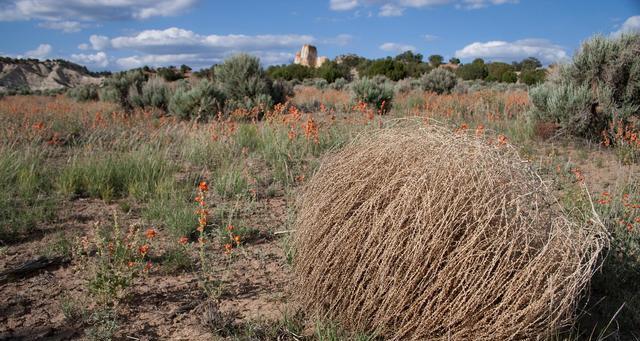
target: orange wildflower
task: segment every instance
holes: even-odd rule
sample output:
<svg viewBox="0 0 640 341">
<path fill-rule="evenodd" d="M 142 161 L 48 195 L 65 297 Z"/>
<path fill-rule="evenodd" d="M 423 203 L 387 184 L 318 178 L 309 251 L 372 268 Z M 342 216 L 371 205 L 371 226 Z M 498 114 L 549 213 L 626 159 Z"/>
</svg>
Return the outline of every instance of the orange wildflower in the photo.
<svg viewBox="0 0 640 341">
<path fill-rule="evenodd" d="M 241 241 L 241 237 L 239 235 L 235 235 L 233 239 L 237 246 L 239 246 Z"/>
<path fill-rule="evenodd" d="M 209 191 L 208 190 L 208 185 L 205 181 L 201 181 L 199 185 L 199 189 L 203 192 Z"/>
<path fill-rule="evenodd" d="M 139 247 L 139 253 L 143 256 L 145 256 L 148 252 L 150 248 L 151 247 L 147 244 L 145 244 Z"/>
<path fill-rule="evenodd" d="M 186 245 L 189 241 L 189 238 L 185 236 L 182 236 L 178 241 L 178 243 L 182 245 Z"/>
<path fill-rule="evenodd" d="M 147 238 L 148 239 L 153 239 L 157 234 L 156 230 L 152 228 L 151 228 L 147 230 L 146 229 L 145 235 Z"/>
<path fill-rule="evenodd" d="M 505 145 L 507 144 L 507 140 L 508 140 L 506 136 L 502 135 L 499 135 L 498 137 L 498 141 L 499 145 Z"/>
<path fill-rule="evenodd" d="M 231 243 L 230 245 L 229 243 L 224 245 L 225 253 L 226 255 L 227 253 L 227 255 L 231 253 L 233 247 Z"/>
</svg>

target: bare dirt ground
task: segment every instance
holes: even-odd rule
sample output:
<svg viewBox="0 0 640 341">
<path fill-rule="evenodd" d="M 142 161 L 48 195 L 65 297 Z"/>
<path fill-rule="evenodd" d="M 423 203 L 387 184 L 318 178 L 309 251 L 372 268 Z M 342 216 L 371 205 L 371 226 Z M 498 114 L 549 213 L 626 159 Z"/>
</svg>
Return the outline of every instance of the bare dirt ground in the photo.
<svg viewBox="0 0 640 341">
<path fill-rule="evenodd" d="M 270 198 L 259 198 L 243 219 L 260 231 L 257 237 L 239 248 L 230 259 L 222 254 L 213 258 L 226 265 L 221 272 L 226 292 L 221 296 L 220 310 L 240 321 L 256 320 L 277 321 L 289 308 L 289 285 L 293 278 L 282 245 L 282 236 L 272 234 L 285 228 L 291 199 L 281 195 Z M 83 305 L 65 306 L 88 295 L 81 262 L 72 259 L 61 263 L 53 264 L 26 276 L 3 278 L 0 283 L 0 340 L 60 340 L 85 338 L 86 324 L 69 319 L 64 309 L 79 310 Z M 160 259 L 145 277 L 138 278 L 132 294 L 118 307 L 120 329 L 116 336 L 120 339 L 151 340 L 162 339 L 190 340 L 215 338 L 213 332 L 203 321 L 206 310 L 206 297 L 199 285 L 197 274 L 193 270 L 167 274 Z M 82 198 L 60 203 L 58 214 L 53 224 L 38 227 L 27 239 L 0 248 L 0 272 L 17 267 L 42 255 L 61 233 L 71 239 L 91 235 L 95 224 L 107 224 L 113 221 L 113 212 L 123 212 L 117 203 L 107 204 L 100 200 Z M 592 193 L 611 190 L 626 177 L 639 174 L 638 165 L 629 166 L 620 164 L 611 151 L 575 146 L 562 146 L 545 143 L 537 147 L 538 161 L 553 169 L 570 163 L 581 170 Z M 129 214 L 120 213 L 120 223 L 124 226 L 142 221 L 134 208 Z M 173 241 L 160 229 L 157 256 Z"/>
</svg>

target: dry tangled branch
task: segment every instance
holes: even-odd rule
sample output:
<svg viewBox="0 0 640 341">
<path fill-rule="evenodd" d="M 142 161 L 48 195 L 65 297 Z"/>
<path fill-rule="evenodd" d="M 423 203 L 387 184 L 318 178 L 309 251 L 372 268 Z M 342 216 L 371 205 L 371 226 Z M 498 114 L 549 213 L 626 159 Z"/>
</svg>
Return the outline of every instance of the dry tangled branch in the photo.
<svg viewBox="0 0 640 341">
<path fill-rule="evenodd" d="M 593 223 L 577 224 L 569 220 L 541 180 L 509 146 L 491 145 L 480 139 L 464 134 L 455 134 L 437 127 L 414 129 L 386 129 L 359 139 L 325 160 L 300 197 L 295 237 L 297 298 L 310 312 L 337 322 L 348 330 L 374 332 L 389 339 L 505 340 L 545 338 L 572 322 L 576 305 L 598 262 L 599 254 L 608 240 Z"/>
</svg>

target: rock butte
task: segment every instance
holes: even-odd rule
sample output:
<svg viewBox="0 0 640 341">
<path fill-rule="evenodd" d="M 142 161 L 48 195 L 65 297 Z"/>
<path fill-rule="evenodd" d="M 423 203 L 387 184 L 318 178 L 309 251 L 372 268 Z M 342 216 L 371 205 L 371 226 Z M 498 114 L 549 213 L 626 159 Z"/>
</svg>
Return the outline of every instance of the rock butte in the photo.
<svg viewBox="0 0 640 341">
<path fill-rule="evenodd" d="M 328 61 L 328 58 L 324 56 L 318 57 L 317 48 L 312 45 L 305 44 L 300 51 L 297 52 L 294 60 L 294 64 L 298 64 L 301 65 L 315 68 L 319 67 L 323 64 Z"/>
</svg>

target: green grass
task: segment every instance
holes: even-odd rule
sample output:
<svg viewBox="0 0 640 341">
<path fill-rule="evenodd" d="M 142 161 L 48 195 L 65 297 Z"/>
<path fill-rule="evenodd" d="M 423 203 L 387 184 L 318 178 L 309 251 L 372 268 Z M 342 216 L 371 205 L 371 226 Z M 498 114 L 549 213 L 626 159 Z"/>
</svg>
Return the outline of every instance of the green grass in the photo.
<svg viewBox="0 0 640 341">
<path fill-rule="evenodd" d="M 187 183 L 177 183 L 170 178 L 158 184 L 156 188 L 155 195 L 143 209 L 142 214 L 145 219 L 153 224 L 163 227 L 165 231 L 168 231 L 174 239 L 178 239 L 183 236 L 191 237 L 195 235 L 197 224 L 197 217 L 195 213 L 196 205 L 192 198 L 195 185 L 191 186 Z"/>
<path fill-rule="evenodd" d="M 52 173 L 46 162 L 46 152 L 29 149 L 18 151 L 10 151 L 6 149 L 0 149 L 0 241 L 8 242 L 32 232 L 39 223 L 43 223 L 52 219 L 55 213 L 55 197 L 52 193 L 52 185 L 50 181 Z"/>
<path fill-rule="evenodd" d="M 219 170 L 214 178 L 214 187 L 218 195 L 225 199 L 242 198 L 249 196 L 249 186 L 247 180 L 247 174 L 243 173 L 243 167 L 237 164 L 231 164 Z"/>
<path fill-rule="evenodd" d="M 147 200 L 153 196 L 158 185 L 163 180 L 174 175 L 176 168 L 168 160 L 167 156 L 163 151 L 150 148 L 141 148 L 141 149 L 123 153 L 117 153 L 106 151 L 95 151 L 86 155 L 75 156 L 63 170 L 57 180 L 57 186 L 60 192 L 68 197 L 83 196 L 98 198 L 109 201 L 130 196 L 142 201 Z"/>
</svg>

